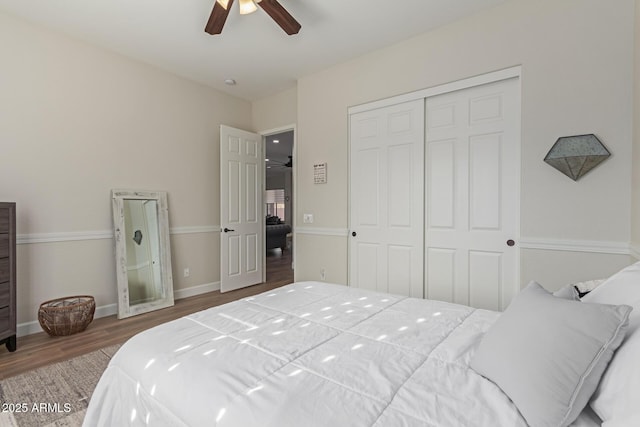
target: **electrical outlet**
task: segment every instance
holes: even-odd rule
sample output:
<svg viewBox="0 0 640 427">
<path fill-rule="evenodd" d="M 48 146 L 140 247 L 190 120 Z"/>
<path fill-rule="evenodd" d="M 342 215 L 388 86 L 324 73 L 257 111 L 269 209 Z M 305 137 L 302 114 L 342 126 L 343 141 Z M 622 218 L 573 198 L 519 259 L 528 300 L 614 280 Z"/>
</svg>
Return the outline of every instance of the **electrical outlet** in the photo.
<svg viewBox="0 0 640 427">
<path fill-rule="evenodd" d="M 184 268 L 183 273 L 183 277 L 186 278 L 190 276 L 190 268 L 186 267 L 188 268 Z"/>
<path fill-rule="evenodd" d="M 313 214 L 312 214 L 307 213 L 303 214 L 303 222 L 306 223 L 313 223 L 314 220 L 313 215 Z"/>
<path fill-rule="evenodd" d="M 326 274 L 326 270 L 323 266 L 320 270 L 320 278 L 321 280 L 325 280 Z"/>
</svg>

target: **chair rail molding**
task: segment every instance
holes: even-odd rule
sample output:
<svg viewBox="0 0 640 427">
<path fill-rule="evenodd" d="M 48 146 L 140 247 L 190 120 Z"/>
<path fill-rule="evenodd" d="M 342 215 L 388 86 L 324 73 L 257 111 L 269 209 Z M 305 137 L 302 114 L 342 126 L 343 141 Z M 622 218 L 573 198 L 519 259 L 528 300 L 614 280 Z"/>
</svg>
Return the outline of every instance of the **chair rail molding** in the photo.
<svg viewBox="0 0 640 427">
<path fill-rule="evenodd" d="M 344 237 L 348 236 L 349 229 L 343 228 L 335 228 L 313 227 L 305 227 L 297 226 L 294 231 L 295 234 L 310 235 L 316 235 L 331 236 Z"/>
<path fill-rule="evenodd" d="M 563 239 L 524 237 L 519 239 L 519 246 L 523 249 L 548 250 L 559 251 L 596 253 L 620 255 L 632 255 L 640 260 L 640 244 L 632 245 L 628 242 L 604 241 Z M 294 232 L 301 235 L 316 235 L 325 236 L 348 237 L 349 229 L 343 228 L 305 227 L 297 226 Z"/>
<path fill-rule="evenodd" d="M 94 240 L 113 239 L 114 234 L 114 230 L 91 230 L 87 231 L 67 232 L 20 234 L 17 237 L 17 245 L 25 244 L 48 243 Z M 220 232 L 220 225 L 212 225 L 210 226 L 196 226 L 174 227 L 170 228 L 170 234 L 175 235 L 205 233 Z"/>
<path fill-rule="evenodd" d="M 629 255 L 633 255 L 633 248 L 629 242 L 603 241 L 580 240 L 544 238 L 524 237 L 519 240 L 519 246 L 523 249 L 531 249 L 576 252 L 582 252 L 608 254 Z"/>
</svg>

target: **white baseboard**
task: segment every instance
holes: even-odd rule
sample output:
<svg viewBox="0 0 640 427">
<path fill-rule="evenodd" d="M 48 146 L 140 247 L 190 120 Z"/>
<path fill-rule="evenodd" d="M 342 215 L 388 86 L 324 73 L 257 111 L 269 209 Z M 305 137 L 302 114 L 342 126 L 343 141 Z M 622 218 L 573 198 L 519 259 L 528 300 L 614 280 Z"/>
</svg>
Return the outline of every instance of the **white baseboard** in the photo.
<svg viewBox="0 0 640 427">
<path fill-rule="evenodd" d="M 103 305 L 105 306 L 96 307 L 95 313 L 94 314 L 94 318 L 100 318 L 109 316 L 117 314 L 117 305 L 118 304 L 114 303 L 113 304 Z"/>
<path fill-rule="evenodd" d="M 220 290 L 220 281 L 177 290 L 174 291 L 174 300 L 183 299 L 189 297 Z M 17 324 L 17 335 L 18 337 L 44 332 L 37 320 L 33 321 Z M 94 319 L 105 317 L 117 314 L 117 304 L 113 303 L 97 307 L 94 314 Z"/>
<path fill-rule="evenodd" d="M 33 321 L 29 322 L 22 323 L 17 325 L 17 336 L 19 337 L 33 334 L 38 333 L 43 331 L 38 321 Z"/>
<path fill-rule="evenodd" d="M 639 260 L 640 260 L 640 245 L 632 244 L 630 246 L 630 255 Z"/>
<path fill-rule="evenodd" d="M 220 290 L 220 281 L 194 286 L 184 289 L 174 290 L 174 297 L 176 300 L 203 294 L 211 292 Z"/>
</svg>

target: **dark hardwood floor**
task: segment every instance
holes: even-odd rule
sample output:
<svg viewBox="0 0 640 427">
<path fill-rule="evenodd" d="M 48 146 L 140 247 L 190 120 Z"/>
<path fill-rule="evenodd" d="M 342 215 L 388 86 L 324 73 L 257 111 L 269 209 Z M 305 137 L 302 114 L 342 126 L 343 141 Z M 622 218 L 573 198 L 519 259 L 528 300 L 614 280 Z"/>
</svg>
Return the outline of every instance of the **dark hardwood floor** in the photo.
<svg viewBox="0 0 640 427">
<path fill-rule="evenodd" d="M 267 281 L 264 283 L 225 293 L 217 291 L 178 300 L 173 307 L 120 320 L 114 315 L 94 320 L 84 332 L 65 337 L 52 337 L 43 332 L 18 338 L 17 351 L 13 353 L 8 352 L 3 344 L 0 348 L 0 380 L 43 366 L 72 358 L 115 344 L 121 344 L 137 333 L 152 327 L 204 309 L 270 290 L 293 282 L 293 276 L 291 251 L 267 250 Z"/>
</svg>

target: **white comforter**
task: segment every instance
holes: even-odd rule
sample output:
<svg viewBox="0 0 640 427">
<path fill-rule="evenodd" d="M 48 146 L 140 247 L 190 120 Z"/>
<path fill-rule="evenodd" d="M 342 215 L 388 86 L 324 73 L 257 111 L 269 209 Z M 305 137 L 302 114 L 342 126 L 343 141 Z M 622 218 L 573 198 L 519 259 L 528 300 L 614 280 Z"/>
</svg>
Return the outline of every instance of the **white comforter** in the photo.
<svg viewBox="0 0 640 427">
<path fill-rule="evenodd" d="M 468 368 L 469 362 L 483 334 L 498 317 L 498 313 L 448 303 L 376 293 L 337 285 L 312 282 L 302 282 L 194 314 L 146 331 L 129 340 L 113 358 L 92 396 L 85 420 L 85 426 L 307 426 L 491 426 L 526 427 L 517 409 L 498 387 Z"/>
</svg>

